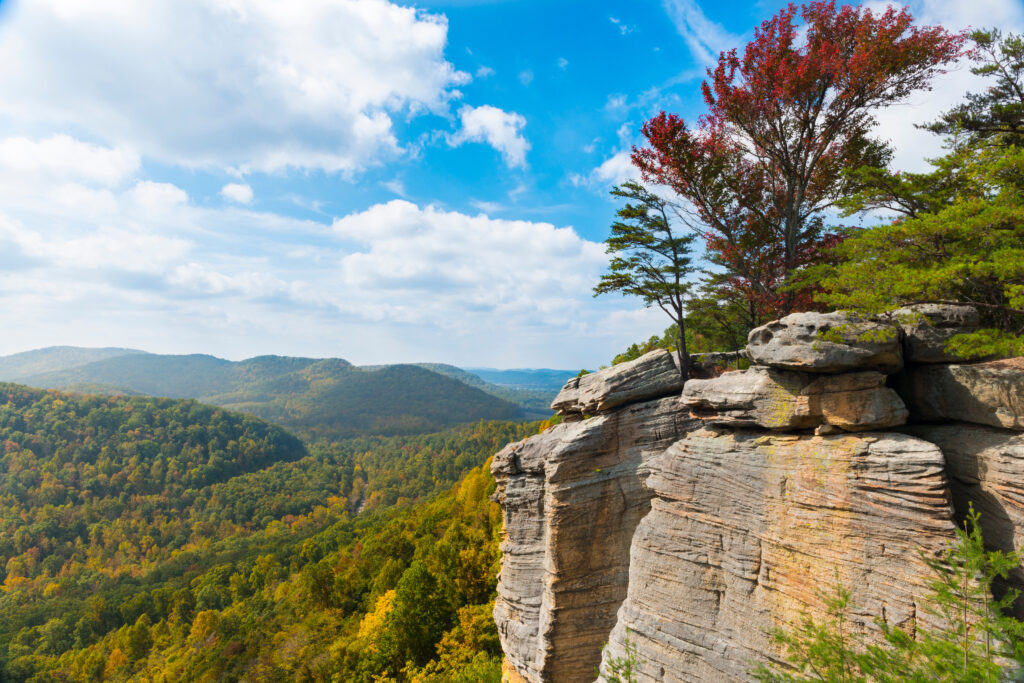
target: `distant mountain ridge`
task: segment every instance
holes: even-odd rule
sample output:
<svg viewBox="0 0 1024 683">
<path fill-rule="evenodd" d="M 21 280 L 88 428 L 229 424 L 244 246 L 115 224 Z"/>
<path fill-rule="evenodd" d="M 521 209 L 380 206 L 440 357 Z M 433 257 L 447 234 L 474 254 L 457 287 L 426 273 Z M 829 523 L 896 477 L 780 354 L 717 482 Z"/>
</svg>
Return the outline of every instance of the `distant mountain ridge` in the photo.
<svg viewBox="0 0 1024 683">
<path fill-rule="evenodd" d="M 17 381 L 22 378 L 48 372 L 66 369 L 114 357 L 135 354 L 145 354 L 146 352 L 134 349 L 110 347 L 102 348 L 90 348 L 67 346 L 54 346 L 41 349 L 23 352 L 0 357 L 0 377 L 4 381 Z"/>
<path fill-rule="evenodd" d="M 193 399 L 252 414 L 295 430 L 308 437 L 333 439 L 367 433 L 394 434 L 433 431 L 467 421 L 544 418 L 551 398 L 492 385 L 459 368 L 437 364 L 375 366 L 361 369 L 341 359 L 319 359 L 261 355 L 237 363 L 205 354 L 161 355 L 126 349 L 77 349 L 73 347 L 57 347 L 0 358 L 0 380 L 13 380 L 36 387 L 93 393 L 134 394 Z M 30 369 L 47 368 L 31 374 Z"/>
</svg>

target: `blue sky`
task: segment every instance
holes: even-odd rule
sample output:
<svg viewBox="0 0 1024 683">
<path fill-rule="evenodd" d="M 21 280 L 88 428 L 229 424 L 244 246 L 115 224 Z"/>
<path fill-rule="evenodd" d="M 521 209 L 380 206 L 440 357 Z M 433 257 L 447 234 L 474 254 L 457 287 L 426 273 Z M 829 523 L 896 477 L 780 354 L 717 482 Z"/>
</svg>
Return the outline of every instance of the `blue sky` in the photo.
<svg viewBox="0 0 1024 683">
<path fill-rule="evenodd" d="M 412 7 L 383 0 L 0 0 L 0 338 L 0 355 L 55 344 L 134 347 L 163 353 L 208 353 L 235 359 L 261 354 L 336 356 L 361 364 L 418 361 L 501 367 L 595 367 L 624 347 L 666 327 L 662 315 L 631 300 L 590 296 L 607 260 L 601 243 L 616 210 L 607 190 L 630 175 L 628 152 L 644 120 L 664 108 L 694 119 L 702 110 L 698 87 L 704 66 L 721 50 L 744 45 L 754 27 L 783 4 L 644 0 L 625 2 L 516 0 L 425 2 Z M 911 126 L 956 102 L 973 81 L 962 68 L 907 104 L 880 113 L 878 134 L 897 144 L 896 165 L 913 170 L 938 151 L 936 141 Z M 921 22 L 952 27 L 997 25 L 1018 32 L 1024 24 L 1024 8 L 1018 0 L 934 1 L 910 5 Z"/>
</svg>

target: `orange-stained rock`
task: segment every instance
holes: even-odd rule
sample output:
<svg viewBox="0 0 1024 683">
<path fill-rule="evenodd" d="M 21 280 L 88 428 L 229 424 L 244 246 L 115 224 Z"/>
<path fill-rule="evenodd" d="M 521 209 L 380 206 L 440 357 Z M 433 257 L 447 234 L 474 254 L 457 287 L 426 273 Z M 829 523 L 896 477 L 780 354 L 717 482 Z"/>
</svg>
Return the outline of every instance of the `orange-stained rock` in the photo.
<svg viewBox="0 0 1024 683">
<path fill-rule="evenodd" d="M 518 672 L 507 658 L 503 661 L 502 668 L 502 672 L 501 683 L 528 683 Z"/>
<path fill-rule="evenodd" d="M 707 429 L 694 432 L 651 461 L 648 485 L 655 492 L 651 511 L 638 526 L 632 542 L 629 591 L 609 640 L 608 657 L 623 657 L 626 638 L 636 645 L 639 662 L 637 682 L 714 682 L 747 681 L 752 667 L 780 656 L 771 636 L 774 629 L 794 630 L 804 613 L 823 617 L 822 591 L 829 591 L 837 579 L 855 592 L 851 629 L 871 633 L 874 614 L 911 630 L 924 615 L 916 608 L 928 573 L 918 553 L 937 551 L 953 537 L 952 511 L 943 471 L 943 457 L 937 446 L 907 435 L 873 432 L 821 437 Z"/>
</svg>

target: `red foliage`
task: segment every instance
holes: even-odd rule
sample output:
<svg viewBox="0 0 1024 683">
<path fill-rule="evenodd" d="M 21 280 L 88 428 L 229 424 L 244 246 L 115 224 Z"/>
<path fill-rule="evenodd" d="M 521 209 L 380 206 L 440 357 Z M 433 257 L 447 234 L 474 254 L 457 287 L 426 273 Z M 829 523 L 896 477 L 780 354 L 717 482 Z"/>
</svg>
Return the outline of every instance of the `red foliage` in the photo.
<svg viewBox="0 0 1024 683">
<path fill-rule="evenodd" d="M 899 101 L 915 90 L 926 88 L 932 76 L 962 53 L 965 35 L 948 33 L 939 27 L 914 27 L 909 11 L 891 9 L 877 15 L 862 7 L 836 7 L 835 2 L 814 2 L 798 8 L 792 4 L 761 25 L 740 59 L 736 50 L 722 53 L 701 87 L 709 110 L 691 130 L 680 116 L 663 112 L 645 123 L 643 131 L 648 146 L 633 150 L 632 160 L 647 181 L 667 185 L 681 197 L 683 212 L 705 239 L 709 257 L 731 275 L 730 286 L 741 292 L 762 319 L 810 306 L 810 295 L 779 291 L 794 270 L 819 260 L 821 251 L 839 238 L 825 229 L 821 213 L 851 189 L 842 173 L 845 168 L 885 163 L 888 148 L 866 137 L 874 123 L 872 111 Z M 798 12 L 804 25 L 795 23 Z"/>
</svg>

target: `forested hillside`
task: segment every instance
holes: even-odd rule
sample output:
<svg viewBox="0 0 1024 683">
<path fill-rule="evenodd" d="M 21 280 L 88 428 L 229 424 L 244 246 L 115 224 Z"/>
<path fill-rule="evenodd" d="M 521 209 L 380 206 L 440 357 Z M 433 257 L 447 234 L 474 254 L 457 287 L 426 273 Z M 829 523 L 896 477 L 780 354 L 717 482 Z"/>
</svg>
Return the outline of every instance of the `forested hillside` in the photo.
<svg viewBox="0 0 1024 683">
<path fill-rule="evenodd" d="M 491 477 L 480 468 L 454 489 L 429 502 L 504 445 L 537 427 L 520 423 L 478 423 L 436 434 L 358 438 L 307 448 L 285 431 L 255 418 L 186 400 L 76 396 L 0 384 L 0 578 L 0 680 L 51 680 L 41 672 L 52 672 L 57 680 L 211 680 L 244 676 L 259 680 L 330 679 L 369 681 L 382 672 L 415 671 L 461 669 L 474 657 L 476 666 L 494 670 L 497 642 L 488 611 L 496 568 L 497 512 L 488 498 Z"/>
<path fill-rule="evenodd" d="M 84 392 L 127 393 L 194 399 L 247 413 L 284 425 L 307 437 L 336 439 L 362 434 L 406 434 L 427 432 L 482 419 L 512 419 L 543 416 L 550 399 L 546 395 L 534 404 L 529 414 L 509 400 L 516 392 L 508 391 L 503 399 L 478 387 L 415 365 L 392 365 L 371 369 L 358 368 L 341 359 L 319 359 L 265 356 L 234 362 L 206 355 L 173 355 L 135 354 L 118 356 L 63 369 L 24 377 L 22 382 L 34 386 Z"/>
</svg>

